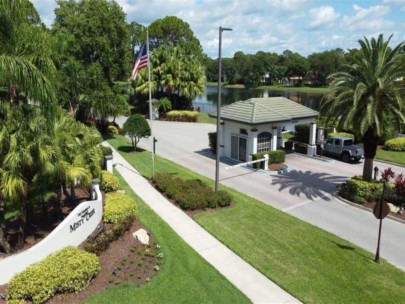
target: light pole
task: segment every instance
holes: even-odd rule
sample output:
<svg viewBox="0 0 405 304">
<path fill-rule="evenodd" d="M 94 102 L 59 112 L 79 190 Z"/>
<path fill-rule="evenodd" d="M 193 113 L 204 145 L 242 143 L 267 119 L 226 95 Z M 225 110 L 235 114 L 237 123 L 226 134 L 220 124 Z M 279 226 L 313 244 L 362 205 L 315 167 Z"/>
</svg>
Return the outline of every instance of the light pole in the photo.
<svg viewBox="0 0 405 304">
<path fill-rule="evenodd" d="M 221 61 L 221 54 L 222 36 L 222 32 L 225 31 L 232 31 L 232 29 L 219 27 L 219 39 L 218 72 L 218 86 L 217 115 L 217 120 L 216 129 L 217 133 L 216 144 L 216 161 L 215 182 L 215 191 L 219 191 L 219 171 L 220 151 L 220 119 L 221 97 L 221 70 L 222 66 Z"/>
</svg>

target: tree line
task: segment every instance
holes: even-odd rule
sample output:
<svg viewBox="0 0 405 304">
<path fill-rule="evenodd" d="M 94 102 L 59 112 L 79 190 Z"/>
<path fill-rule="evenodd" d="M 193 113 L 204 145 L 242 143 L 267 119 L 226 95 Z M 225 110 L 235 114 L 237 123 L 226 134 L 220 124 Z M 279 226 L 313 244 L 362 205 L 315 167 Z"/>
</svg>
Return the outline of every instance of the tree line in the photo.
<svg viewBox="0 0 405 304">
<path fill-rule="evenodd" d="M 341 48 L 315 53 L 306 57 L 286 49 L 282 54 L 260 51 L 255 54 L 246 54 L 240 51 L 236 52 L 232 58 L 222 58 L 222 81 L 232 84 L 242 84 L 255 86 L 260 85 L 270 85 L 291 84 L 291 76 L 297 78 L 293 85 L 328 86 L 328 76 L 342 69 L 343 66 L 353 61 L 353 54 L 356 50 L 344 52 Z M 208 81 L 218 81 L 218 59 L 207 58 L 204 62 L 206 69 L 206 76 Z"/>
</svg>

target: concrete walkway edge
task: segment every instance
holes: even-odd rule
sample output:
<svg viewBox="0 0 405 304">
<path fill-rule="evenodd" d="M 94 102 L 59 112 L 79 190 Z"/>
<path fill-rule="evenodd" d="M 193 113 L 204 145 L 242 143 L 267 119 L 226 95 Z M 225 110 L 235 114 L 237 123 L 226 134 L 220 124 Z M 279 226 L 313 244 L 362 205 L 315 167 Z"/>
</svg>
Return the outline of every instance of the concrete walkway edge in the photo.
<svg viewBox="0 0 405 304">
<path fill-rule="evenodd" d="M 113 150 L 114 161 L 116 170 L 121 174 L 133 191 L 137 193 L 147 205 L 163 219 L 182 239 L 242 292 L 254 303 L 302 303 L 282 289 L 225 246 L 182 211 L 171 203 L 160 193 L 144 178 L 115 150 L 106 142 L 102 144 L 109 145 Z"/>
</svg>

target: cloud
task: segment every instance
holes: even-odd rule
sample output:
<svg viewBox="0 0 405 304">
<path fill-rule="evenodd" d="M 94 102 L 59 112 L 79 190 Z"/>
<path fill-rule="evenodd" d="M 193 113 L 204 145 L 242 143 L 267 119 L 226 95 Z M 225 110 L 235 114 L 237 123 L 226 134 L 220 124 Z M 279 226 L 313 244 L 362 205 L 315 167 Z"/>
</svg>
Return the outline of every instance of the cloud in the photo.
<svg viewBox="0 0 405 304">
<path fill-rule="evenodd" d="M 315 29 L 329 24 L 336 20 L 339 16 L 339 13 L 335 12 L 334 8 L 330 6 L 323 6 L 309 10 L 309 14 L 311 21 L 308 26 L 309 29 Z"/>
<path fill-rule="evenodd" d="M 382 31 L 393 27 L 394 23 L 388 19 L 383 18 L 388 15 L 390 11 L 389 7 L 384 5 L 380 5 L 372 6 L 368 8 L 364 8 L 357 5 L 352 5 L 355 12 L 354 16 L 347 16 L 347 15 L 343 17 L 342 26 L 343 28 L 348 29 L 352 31 L 365 31 L 369 32 L 374 31 Z"/>
</svg>

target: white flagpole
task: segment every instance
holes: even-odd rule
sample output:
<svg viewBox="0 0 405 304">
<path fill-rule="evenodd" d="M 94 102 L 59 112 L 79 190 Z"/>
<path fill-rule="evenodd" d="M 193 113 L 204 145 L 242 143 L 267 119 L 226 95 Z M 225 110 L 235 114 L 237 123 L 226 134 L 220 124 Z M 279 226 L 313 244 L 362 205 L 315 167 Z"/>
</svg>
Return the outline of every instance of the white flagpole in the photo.
<svg viewBox="0 0 405 304">
<path fill-rule="evenodd" d="M 155 166 L 154 161 L 154 146 L 153 127 L 153 119 L 152 108 L 153 110 L 152 103 L 151 84 L 151 75 L 150 66 L 149 47 L 149 34 L 147 29 L 147 42 L 146 40 L 147 45 L 147 49 L 148 67 L 148 78 L 149 98 L 149 112 L 150 124 L 152 143 L 151 149 L 152 161 L 152 180 L 154 177 Z"/>
</svg>

